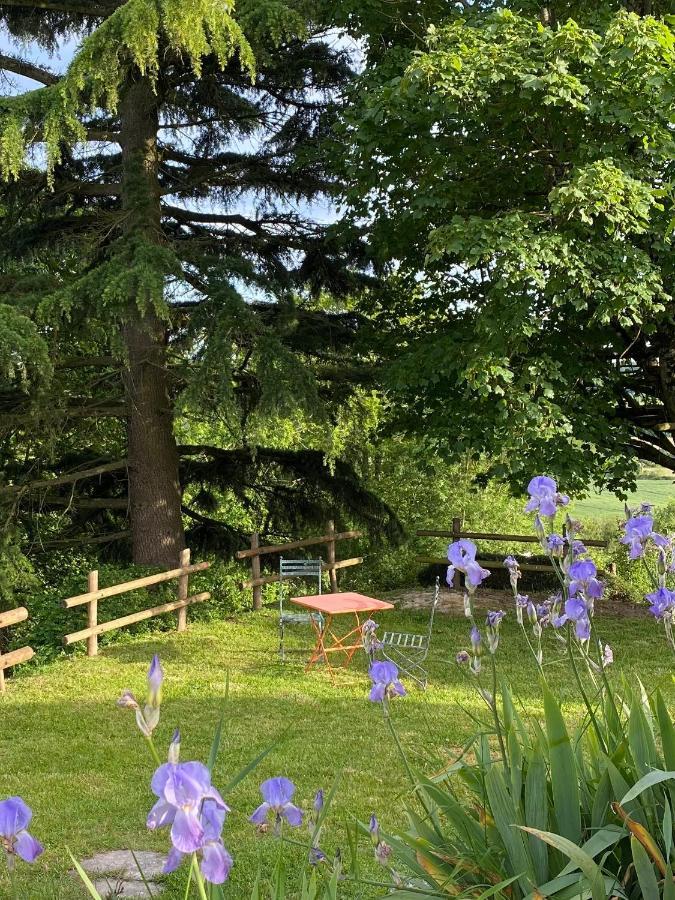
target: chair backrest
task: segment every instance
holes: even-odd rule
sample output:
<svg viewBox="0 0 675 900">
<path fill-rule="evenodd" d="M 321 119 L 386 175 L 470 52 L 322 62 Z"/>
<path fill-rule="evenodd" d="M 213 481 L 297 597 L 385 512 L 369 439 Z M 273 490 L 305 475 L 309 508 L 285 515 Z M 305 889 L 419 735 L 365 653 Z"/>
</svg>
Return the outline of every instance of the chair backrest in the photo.
<svg viewBox="0 0 675 900">
<path fill-rule="evenodd" d="M 283 612 L 283 596 L 284 592 L 283 581 L 288 579 L 301 578 L 307 579 L 312 578 L 317 578 L 318 584 L 318 594 L 322 593 L 322 559 L 286 559 L 280 556 L 279 567 L 279 604 L 280 612 Z"/>
<path fill-rule="evenodd" d="M 432 633 L 434 618 L 440 595 L 440 579 L 437 575 L 435 582 L 435 587 L 428 629 L 428 642 L 430 643 Z"/>
</svg>

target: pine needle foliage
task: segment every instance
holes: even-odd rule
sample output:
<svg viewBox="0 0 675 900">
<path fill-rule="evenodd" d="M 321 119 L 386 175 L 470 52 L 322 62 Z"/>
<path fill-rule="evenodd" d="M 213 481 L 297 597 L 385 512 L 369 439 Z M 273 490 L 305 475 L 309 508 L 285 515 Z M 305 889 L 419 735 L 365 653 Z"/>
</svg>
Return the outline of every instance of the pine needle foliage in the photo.
<svg viewBox="0 0 675 900">
<path fill-rule="evenodd" d="M 0 99 L 0 301 L 20 311 L 43 344 L 51 372 L 44 367 L 39 397 L 20 386 L 42 359 L 36 352 L 1 397 L 4 478 L 25 483 L 129 457 L 129 486 L 119 473 L 49 491 L 27 489 L 17 509 L 28 530 L 52 539 L 61 530 L 74 539 L 128 527 L 123 500 L 128 497 L 135 561 L 155 564 L 165 560 L 136 558 L 137 510 L 170 508 L 176 515 L 157 540 L 173 550 L 181 545 L 178 478 L 183 475 L 183 524 L 194 529 L 212 517 L 233 546 L 249 526 L 243 497 L 278 534 L 327 515 L 358 518 L 393 534 L 390 511 L 360 491 L 351 439 L 361 422 L 371 428 L 369 394 L 375 384 L 376 355 L 363 338 L 362 318 L 351 313 L 356 297 L 373 286 L 370 253 L 357 230 L 326 224 L 311 208 L 331 204 L 341 191 L 333 127 L 356 66 L 346 33 L 373 48 L 394 38 L 414 46 L 425 29 L 426 4 L 378 2 L 357 14 L 350 4 L 301 0 L 179 0 L 45 0 L 39 8 L 18 2 L 0 6 L 0 19 L 17 51 L 2 64 L 44 84 L 36 90 L 16 90 Z M 72 41 L 78 47 L 62 75 L 21 60 L 19 44 L 34 40 L 49 53 Z M 220 451 L 240 460 L 249 487 L 239 494 L 240 475 L 228 468 L 234 484 L 227 489 L 213 461 Z M 182 442 L 215 448 L 193 483 L 194 460 L 179 459 L 174 430 Z M 144 470 L 146 480 L 164 473 L 155 504 L 136 504 Z M 165 456 L 162 466 L 147 439 L 159 433 Z M 144 113 L 139 117 L 129 97 L 143 95 Z M 155 376 L 158 383 L 143 397 L 138 388 Z M 231 512 L 224 498 L 234 496 L 242 514 Z M 384 11 L 407 24 L 394 27 Z M 289 497 L 298 515 L 289 518 Z"/>
</svg>

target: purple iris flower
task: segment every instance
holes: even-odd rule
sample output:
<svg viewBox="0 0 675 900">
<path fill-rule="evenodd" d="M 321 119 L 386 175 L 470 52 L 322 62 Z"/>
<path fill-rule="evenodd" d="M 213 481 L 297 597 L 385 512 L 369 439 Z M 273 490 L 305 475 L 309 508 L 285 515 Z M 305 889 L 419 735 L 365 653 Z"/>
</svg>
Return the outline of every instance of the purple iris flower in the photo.
<svg viewBox="0 0 675 900">
<path fill-rule="evenodd" d="M 369 830 L 373 844 L 375 845 L 375 858 L 382 866 L 389 866 L 389 860 L 392 854 L 392 848 L 386 842 L 382 840 L 380 834 L 379 823 L 374 813 L 370 818 Z"/>
<path fill-rule="evenodd" d="M 551 517 L 556 514 L 558 506 L 566 506 L 569 502 L 569 497 L 558 492 L 556 482 L 548 476 L 535 476 L 528 485 L 528 491 L 530 498 L 525 508 L 526 512 L 538 511 L 541 515 Z"/>
<path fill-rule="evenodd" d="M 565 546 L 565 541 L 563 537 L 556 533 L 551 533 L 546 540 L 547 551 L 553 556 L 558 558 L 563 555 Z"/>
<path fill-rule="evenodd" d="M 150 739 L 159 722 L 160 717 L 161 691 L 164 675 L 159 658 L 155 653 L 147 674 L 148 690 L 148 699 L 143 709 L 132 692 L 125 690 L 117 701 L 118 707 L 133 709 L 135 712 L 137 724 L 144 737 Z"/>
<path fill-rule="evenodd" d="M 541 625 L 548 625 L 549 620 L 551 616 L 551 603 L 537 603 L 537 619 Z"/>
<path fill-rule="evenodd" d="M 393 663 L 389 661 L 377 661 L 371 664 L 369 672 L 372 683 L 369 699 L 373 702 L 382 702 L 386 699 L 392 699 L 396 696 L 405 696 L 406 692 L 402 684 L 399 679 L 399 672 L 397 666 Z"/>
<path fill-rule="evenodd" d="M 671 542 L 664 536 L 659 534 L 653 530 L 654 521 L 652 515 L 639 514 L 628 519 L 624 526 L 624 535 L 619 541 L 629 547 L 629 559 L 640 559 L 644 554 L 647 542 L 651 539 L 657 547 L 667 548 Z"/>
<path fill-rule="evenodd" d="M 521 575 L 518 561 L 511 554 L 504 559 L 504 565 L 509 572 L 510 585 L 515 595 L 517 592 L 518 581 Z"/>
<path fill-rule="evenodd" d="M 661 618 L 670 610 L 675 608 L 675 591 L 670 590 L 665 587 L 660 587 L 655 591 L 645 596 L 651 602 L 650 611 L 657 619 Z"/>
<path fill-rule="evenodd" d="M 462 539 L 449 545 L 447 555 L 450 562 L 446 578 L 448 585 L 452 583 L 455 570 L 461 571 L 465 575 L 466 583 L 469 589 L 474 589 L 490 575 L 490 571 L 481 567 L 476 561 L 477 547 L 472 541 Z"/>
<path fill-rule="evenodd" d="M 308 860 L 310 865 L 314 866 L 318 866 L 319 864 L 327 861 L 327 856 L 320 848 L 316 847 L 311 847 L 309 853 Z"/>
<path fill-rule="evenodd" d="M 501 622 L 505 614 L 501 609 L 497 611 L 488 611 L 486 619 L 488 648 L 493 655 L 498 648 L 500 628 Z"/>
<path fill-rule="evenodd" d="M 584 555 L 588 552 L 586 547 L 581 540 L 574 540 L 572 543 L 572 553 L 575 558 Z"/>
<path fill-rule="evenodd" d="M 179 762 L 181 736 L 180 735 L 180 730 L 176 728 L 172 737 L 168 753 L 168 761 L 175 764 Z"/>
<path fill-rule="evenodd" d="M 147 675 L 150 699 L 150 703 L 154 701 L 156 705 L 159 705 L 161 694 L 161 690 L 164 678 L 164 673 L 158 655 L 154 654 Z"/>
<path fill-rule="evenodd" d="M 157 769 L 152 778 L 151 787 L 154 794 L 159 798 L 148 815 L 147 826 L 150 830 L 171 825 L 171 838 L 174 848 L 182 853 L 191 853 L 201 849 L 205 836 L 205 826 L 202 820 L 202 808 L 207 800 L 224 813 L 230 811 L 219 793 L 211 783 L 211 776 L 207 767 L 199 762 L 187 762 L 183 763 L 165 763 Z"/>
<path fill-rule="evenodd" d="M 266 821 L 270 813 L 274 814 L 276 827 L 280 827 L 282 819 L 286 819 L 289 825 L 296 827 L 302 824 L 303 812 L 291 802 L 293 796 L 295 792 L 295 784 L 285 777 L 275 777 L 267 780 L 261 784 L 260 789 L 263 798 L 263 802 L 248 819 L 254 824 L 261 825 Z"/>
<path fill-rule="evenodd" d="M 15 796 L 0 802 L 0 849 L 4 850 L 7 857 L 8 865 L 12 866 L 16 855 L 27 863 L 33 863 L 44 849 L 40 842 L 30 835 L 27 828 L 32 818 L 32 811 L 21 797 Z"/>
<path fill-rule="evenodd" d="M 468 652 L 464 650 L 457 652 L 456 659 L 457 665 L 462 665 L 468 663 L 470 659 L 470 656 Z"/>
<path fill-rule="evenodd" d="M 221 836 L 226 814 L 226 810 L 222 808 L 212 799 L 206 799 L 202 805 L 200 818 L 203 834 L 198 852 L 200 857 L 200 870 L 206 881 L 215 884 L 223 884 L 227 879 L 233 863 L 232 857 L 223 844 Z M 186 854 L 173 846 L 169 854 L 163 870 L 165 874 L 175 871 L 181 864 Z"/>
<path fill-rule="evenodd" d="M 589 610 L 585 601 L 579 597 L 575 596 L 567 600 L 565 604 L 565 612 L 564 616 L 559 617 L 558 621 L 562 624 L 569 620 L 575 621 L 575 633 L 578 639 L 582 641 L 590 639 L 590 625 Z"/>
<path fill-rule="evenodd" d="M 523 625 L 523 614 L 524 610 L 528 609 L 529 603 L 530 603 L 529 596 L 518 593 L 515 597 L 516 605 L 516 610 L 517 620 L 519 625 Z"/>
<path fill-rule="evenodd" d="M 602 595 L 604 588 L 603 583 L 596 578 L 597 572 L 595 564 L 590 560 L 576 560 L 569 568 L 568 574 L 570 581 L 569 589 L 572 596 L 582 591 L 588 598 L 599 599 Z"/>
</svg>

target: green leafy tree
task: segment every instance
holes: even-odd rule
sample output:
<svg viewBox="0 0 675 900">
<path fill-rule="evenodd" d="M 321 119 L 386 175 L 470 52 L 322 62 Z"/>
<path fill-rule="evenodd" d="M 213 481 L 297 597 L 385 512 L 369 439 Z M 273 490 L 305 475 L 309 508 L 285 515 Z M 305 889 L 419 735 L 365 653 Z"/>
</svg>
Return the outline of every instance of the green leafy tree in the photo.
<svg viewBox="0 0 675 900">
<path fill-rule="evenodd" d="M 492 471 L 521 483 L 524 471 L 552 471 L 576 489 L 592 482 L 619 490 L 631 482 L 640 458 L 675 470 L 675 330 L 673 319 L 672 105 L 675 88 L 675 42 L 669 3 L 535 4 L 472 4 L 429 30 L 427 47 L 402 68 L 367 72 L 360 88 L 361 103 L 345 116 L 345 133 L 355 137 L 350 169 L 354 213 L 370 223 L 372 241 L 382 266 L 391 272 L 386 291 L 371 296 L 369 310 L 389 362 L 388 383 L 399 408 L 399 427 L 423 432 L 429 444 L 445 453 L 488 451 L 496 461 Z"/>
</svg>

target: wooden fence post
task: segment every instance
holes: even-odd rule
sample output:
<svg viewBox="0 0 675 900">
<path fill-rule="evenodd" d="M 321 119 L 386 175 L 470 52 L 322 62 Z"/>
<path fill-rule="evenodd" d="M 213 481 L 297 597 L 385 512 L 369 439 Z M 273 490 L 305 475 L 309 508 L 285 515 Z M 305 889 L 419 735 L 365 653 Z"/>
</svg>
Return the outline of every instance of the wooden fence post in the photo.
<svg viewBox="0 0 675 900">
<path fill-rule="evenodd" d="M 5 669 L 31 660 L 34 656 L 34 652 L 31 647 L 26 646 L 6 653 L 0 653 L 0 694 L 5 692 L 6 685 L 4 671 Z M 0 612 L 0 629 L 11 626 L 28 619 L 28 610 L 24 607 L 19 607 L 5 612 Z"/>
<path fill-rule="evenodd" d="M 337 570 L 334 568 L 336 561 L 336 554 L 335 527 L 333 520 L 329 520 L 327 531 L 330 539 L 327 543 L 327 557 L 328 565 L 333 567 L 329 569 L 329 573 L 331 589 L 334 593 L 338 591 L 338 583 Z"/>
<path fill-rule="evenodd" d="M 261 576 L 260 556 L 256 553 L 251 557 L 252 577 L 254 583 L 252 588 L 253 592 L 253 610 L 260 610 L 262 607 L 262 586 L 255 583 Z M 250 540 L 251 550 L 257 550 L 259 546 L 259 534 L 255 532 L 252 535 Z"/>
<path fill-rule="evenodd" d="M 183 601 L 187 600 L 189 593 L 189 574 L 185 574 L 178 577 L 178 600 Z M 177 610 L 177 632 L 185 632 L 187 628 L 187 606 L 183 606 Z M 180 552 L 179 562 L 180 568 L 187 568 L 190 564 L 191 553 L 189 548 L 185 548 Z"/>
<path fill-rule="evenodd" d="M 454 517 L 452 521 L 452 536 L 453 542 L 458 541 L 461 535 L 461 519 L 458 517 Z M 461 584 L 460 574 L 458 570 L 455 570 L 453 577 L 453 590 L 460 590 Z"/>
<path fill-rule="evenodd" d="M 87 605 L 87 625 L 89 628 L 96 627 L 97 623 L 97 613 L 98 599 L 92 599 Z M 94 634 L 87 639 L 87 656 L 92 657 L 98 654 L 98 636 Z M 98 591 L 99 587 L 98 578 L 98 570 L 88 572 L 88 592 L 93 592 Z"/>
</svg>

